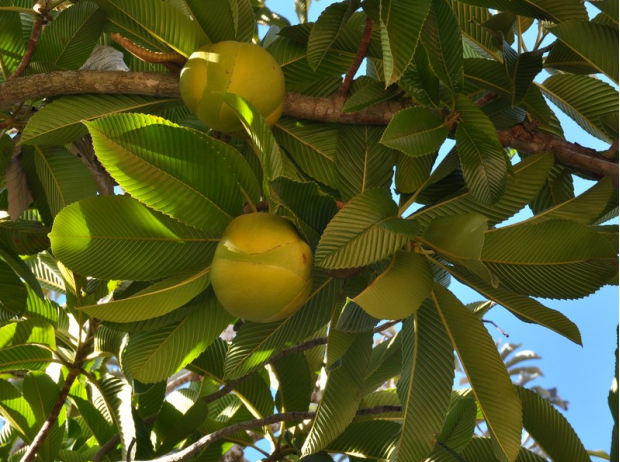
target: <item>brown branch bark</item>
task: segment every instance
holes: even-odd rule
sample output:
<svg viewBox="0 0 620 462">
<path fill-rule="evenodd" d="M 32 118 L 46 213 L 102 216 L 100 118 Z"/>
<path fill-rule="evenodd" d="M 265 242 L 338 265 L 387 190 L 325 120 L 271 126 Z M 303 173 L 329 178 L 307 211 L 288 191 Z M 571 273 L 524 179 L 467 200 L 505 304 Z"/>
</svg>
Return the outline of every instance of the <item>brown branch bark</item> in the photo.
<svg viewBox="0 0 620 462">
<path fill-rule="evenodd" d="M 143 61 L 154 64 L 162 64 L 170 71 L 178 74 L 187 61 L 187 58 L 175 52 L 154 52 L 134 43 L 129 39 L 124 37 L 117 33 L 113 33 L 110 37 L 114 41 L 118 43 L 133 55 Z"/>
<path fill-rule="evenodd" d="M 87 93 L 124 94 L 136 94 L 163 97 L 179 97 L 178 76 L 170 74 L 157 73 L 78 71 L 68 71 L 42 74 L 7 81 L 0 86 L 0 109 L 8 107 L 17 102 L 43 97 Z M 597 178 L 611 176 L 617 188 L 618 182 L 618 162 L 607 158 L 602 153 L 539 131 L 531 127 L 518 125 L 512 128 L 498 131 L 499 140 L 503 145 L 530 154 L 545 152 L 551 152 L 559 164 L 575 169 L 580 172 Z M 284 110 L 286 116 L 304 119 L 338 123 L 387 125 L 397 112 L 411 106 L 405 103 L 391 101 L 378 104 L 355 113 L 342 113 L 342 107 L 346 99 L 340 96 L 328 98 L 318 98 L 287 92 Z"/>
<path fill-rule="evenodd" d="M 60 392 L 57 400 L 49 416 L 42 426 L 20 461 L 21 462 L 31 462 L 35 457 L 38 451 L 56 422 L 61 410 L 65 404 L 69 392 L 79 373 L 78 369 L 70 369 L 64 384 Z"/>
<path fill-rule="evenodd" d="M 353 81 L 353 79 L 366 55 L 369 46 L 371 41 L 373 22 L 369 16 L 366 16 L 364 29 L 359 47 L 353 62 L 346 74 L 342 84 L 339 89 L 339 94 L 342 96 L 346 96 Z"/>
</svg>

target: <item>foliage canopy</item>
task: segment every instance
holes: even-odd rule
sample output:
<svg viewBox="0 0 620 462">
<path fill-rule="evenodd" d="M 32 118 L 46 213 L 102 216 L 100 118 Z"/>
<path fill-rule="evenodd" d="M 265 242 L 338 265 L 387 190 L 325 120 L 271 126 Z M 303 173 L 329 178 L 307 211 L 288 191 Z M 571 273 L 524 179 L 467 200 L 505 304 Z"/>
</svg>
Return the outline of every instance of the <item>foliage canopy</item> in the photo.
<svg viewBox="0 0 620 462">
<path fill-rule="evenodd" d="M 328 5 L 315 23 L 307 23 L 311 0 L 295 0 L 298 24 L 292 25 L 261 0 L 97 0 L 62 1 L 0 0 L 0 211 L 0 299 L 0 459 L 14 461 L 217 460 L 233 446 L 252 447 L 263 437 L 273 444 L 268 460 L 326 462 L 337 454 L 391 462 L 444 461 L 537 461 L 546 459 L 520 445 L 524 428 L 553 462 L 589 461 L 588 453 L 565 418 L 541 395 L 514 383 L 481 318 L 494 306 L 505 308 L 525 322 L 538 324 L 580 345 L 577 325 L 535 298 L 576 300 L 618 280 L 618 225 L 604 224 L 618 215 L 618 0 L 589 1 L 592 18 L 582 0 L 348 0 Z M 286 320 L 264 324 L 237 319 L 222 308 L 210 287 L 210 264 L 221 234 L 234 217 L 257 210 L 288 218 L 314 250 L 313 286 L 305 306 Z M 219 97 L 242 121 L 247 137 L 233 138 L 211 131 L 187 110 L 178 96 L 178 71 L 198 47 L 225 40 L 260 43 L 277 61 L 285 74 L 287 95 L 283 116 L 273 128 L 241 96 L 223 92 Z M 590 135 L 612 145 L 602 153 L 566 141 L 550 100 Z M 466 306 L 448 288 L 454 278 L 492 302 Z M 109 60 L 92 63 L 98 53 L 113 58 L 112 47 L 123 53 L 128 73 L 114 72 Z M 454 390 L 455 354 L 460 361 L 471 388 Z M 574 194 L 574 175 L 597 181 L 581 195 Z M 504 223 L 527 206 L 534 216 L 520 222 Z M 617 426 L 617 386 L 609 397 Z M 617 460 L 617 430 L 610 450 Z M 488 437 L 475 432 L 483 420 Z M 351 81 L 364 57 L 362 75 Z M 259 37 L 258 24 L 270 27 Z"/>
</svg>

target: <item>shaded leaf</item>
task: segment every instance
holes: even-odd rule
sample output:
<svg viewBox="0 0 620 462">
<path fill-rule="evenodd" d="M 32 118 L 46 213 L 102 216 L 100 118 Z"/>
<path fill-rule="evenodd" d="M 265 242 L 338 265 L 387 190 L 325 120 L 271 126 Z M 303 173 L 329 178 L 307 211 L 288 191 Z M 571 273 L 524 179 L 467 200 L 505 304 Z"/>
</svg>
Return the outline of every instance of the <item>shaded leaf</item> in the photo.
<svg viewBox="0 0 620 462">
<path fill-rule="evenodd" d="M 454 354 L 451 340 L 433 303 L 425 303 L 414 315 L 403 323 L 402 337 L 403 370 L 397 389 L 403 408 L 403 425 L 395 456 L 390 460 L 399 461 L 424 460 L 433 450 L 435 436 L 440 430 L 449 406 L 454 378 Z"/>
<path fill-rule="evenodd" d="M 389 191 L 384 189 L 370 189 L 354 198 L 342 209 L 338 212 L 326 227 L 318 246 L 314 258 L 315 265 L 325 268 L 351 268 L 363 266 L 383 259 L 391 255 L 405 244 L 416 231 L 412 228 L 409 232 L 404 230 L 395 232 L 389 226 L 390 222 L 396 221 L 398 210 L 392 199 Z"/>
<path fill-rule="evenodd" d="M 400 0 L 380 0 L 380 20 L 381 40 L 384 60 L 383 64 L 386 84 L 388 85 L 398 80 L 411 60 L 419 39 L 422 27 L 430 9 L 431 1 L 427 0 L 412 2 Z"/>
<path fill-rule="evenodd" d="M 493 441 L 493 452 L 500 460 L 509 461 L 516 459 L 520 448 L 522 417 L 521 404 L 494 343 L 485 327 L 450 291 L 435 283 L 433 295 L 433 300 L 460 359 L 483 414 Z"/>
<path fill-rule="evenodd" d="M 444 123 L 443 119 L 434 113 L 423 108 L 409 108 L 395 114 L 382 136 L 381 143 L 387 146 L 397 149 L 410 156 L 422 156 L 438 151 L 448 135 L 448 130 Z"/>
<path fill-rule="evenodd" d="M 457 96 L 457 109 L 461 121 L 458 125 L 456 133 L 456 140 L 459 157 L 467 185 L 473 196 L 480 202 L 491 205 L 497 203 L 503 195 L 506 184 L 506 175 L 507 169 L 504 151 L 497 137 L 496 131 L 491 122 L 469 99 L 463 96 Z"/>
<path fill-rule="evenodd" d="M 328 371 L 325 389 L 310 431 L 302 450 L 303 455 L 311 454 L 323 449 L 339 435 L 343 432 L 353 419 L 361 399 L 361 385 L 369 362 L 372 345 L 372 332 L 358 335 L 343 357 L 341 367 Z"/>
<path fill-rule="evenodd" d="M 130 336 L 122 357 L 123 365 L 131 374 L 133 378 L 143 383 L 153 383 L 165 380 L 197 357 L 209 344 L 215 340 L 233 318 L 219 304 L 211 291 L 207 291 L 190 303 L 193 309 L 182 321 L 154 332 L 150 331 L 134 333 Z"/>
</svg>

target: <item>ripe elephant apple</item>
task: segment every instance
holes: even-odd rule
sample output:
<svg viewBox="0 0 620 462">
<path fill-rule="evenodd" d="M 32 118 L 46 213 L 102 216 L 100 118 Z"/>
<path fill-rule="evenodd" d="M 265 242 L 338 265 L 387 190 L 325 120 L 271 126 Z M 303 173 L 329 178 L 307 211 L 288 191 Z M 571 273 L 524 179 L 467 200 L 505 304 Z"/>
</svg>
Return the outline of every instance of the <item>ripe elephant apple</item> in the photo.
<svg viewBox="0 0 620 462">
<path fill-rule="evenodd" d="M 290 316 L 306 302 L 312 286 L 313 255 L 309 245 L 305 242 L 291 223 L 284 218 L 267 213 L 252 213 L 237 217 L 226 228 L 215 252 L 211 268 L 211 283 L 218 300 L 227 311 L 240 318 L 256 322 L 274 322 Z"/>
<path fill-rule="evenodd" d="M 243 97 L 263 115 L 269 125 L 275 125 L 283 110 L 285 90 L 285 80 L 281 68 L 270 53 L 256 44 L 231 41 L 224 41 L 202 47 L 191 55 L 181 72 L 180 81 L 181 96 L 187 106 L 201 121 L 214 130 L 226 133 L 239 132 L 243 126 L 233 111 L 215 92 L 231 92 Z"/>
</svg>

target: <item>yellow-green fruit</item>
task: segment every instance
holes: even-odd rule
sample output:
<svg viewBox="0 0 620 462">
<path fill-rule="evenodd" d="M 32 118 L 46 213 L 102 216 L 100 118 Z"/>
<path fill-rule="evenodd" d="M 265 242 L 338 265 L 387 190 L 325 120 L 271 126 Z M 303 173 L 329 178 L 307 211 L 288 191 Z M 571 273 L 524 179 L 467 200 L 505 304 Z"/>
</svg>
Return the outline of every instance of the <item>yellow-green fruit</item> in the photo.
<svg viewBox="0 0 620 462">
<path fill-rule="evenodd" d="M 218 299 L 224 308 L 232 314 L 243 319 L 256 322 L 273 322 L 289 317 L 305 303 L 311 290 L 312 280 L 313 255 L 311 249 L 288 220 L 268 213 L 253 213 L 237 217 L 226 228 L 216 250 L 211 269 L 211 284 Z"/>
<path fill-rule="evenodd" d="M 192 54 L 181 72 L 180 81 L 180 90 L 182 98 L 189 109 L 211 129 L 225 133 L 231 133 L 242 129 L 242 124 L 231 108 L 214 92 L 229 92 L 234 93 L 246 99 L 263 115 L 269 125 L 274 125 L 281 115 L 284 103 L 285 87 L 285 80 L 279 65 L 270 53 L 258 45 L 232 41 L 224 41 L 214 44 L 204 46 Z"/>
</svg>

